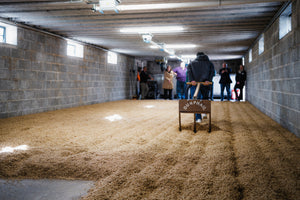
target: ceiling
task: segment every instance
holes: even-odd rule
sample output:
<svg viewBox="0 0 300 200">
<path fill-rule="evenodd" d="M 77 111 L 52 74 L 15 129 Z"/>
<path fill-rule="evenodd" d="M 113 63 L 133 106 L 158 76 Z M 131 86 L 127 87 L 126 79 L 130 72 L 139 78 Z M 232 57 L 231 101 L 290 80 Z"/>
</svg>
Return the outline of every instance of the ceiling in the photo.
<svg viewBox="0 0 300 200">
<path fill-rule="evenodd" d="M 117 52 L 138 57 L 150 58 L 155 57 L 167 56 L 168 54 L 158 49 L 150 48 L 150 44 L 143 42 L 142 36 L 137 33 L 129 34 L 120 32 L 121 28 L 148 27 L 158 26 L 163 28 L 165 26 L 182 26 L 183 30 L 179 32 L 163 33 L 153 33 L 153 39 L 156 43 L 175 44 L 193 44 L 197 46 L 186 49 L 174 49 L 176 55 L 195 55 L 198 51 L 203 51 L 213 60 L 223 60 L 240 58 L 246 53 L 248 49 L 268 25 L 286 1 L 266 0 L 161 0 L 122 0 L 119 6 L 124 8 L 117 13 L 115 11 L 93 12 L 93 3 L 99 2 L 96 0 L 0 0 L 0 17 L 16 22 L 25 24 L 63 36 L 92 44 Z M 151 4 L 148 9 L 138 9 L 141 4 Z"/>
</svg>

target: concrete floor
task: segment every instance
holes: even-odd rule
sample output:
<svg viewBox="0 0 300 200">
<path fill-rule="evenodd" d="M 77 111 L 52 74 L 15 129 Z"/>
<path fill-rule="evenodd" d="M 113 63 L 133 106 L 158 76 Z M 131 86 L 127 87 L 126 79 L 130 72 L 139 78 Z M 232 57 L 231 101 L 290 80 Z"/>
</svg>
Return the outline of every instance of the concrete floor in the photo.
<svg viewBox="0 0 300 200">
<path fill-rule="evenodd" d="M 94 182 L 90 181 L 82 181 L 52 180 L 43 179 L 41 180 L 8 180 L 0 179 L 0 200 L 53 200 L 51 199 L 60 200 L 76 200 L 87 194 L 88 190 L 92 187 Z"/>
</svg>

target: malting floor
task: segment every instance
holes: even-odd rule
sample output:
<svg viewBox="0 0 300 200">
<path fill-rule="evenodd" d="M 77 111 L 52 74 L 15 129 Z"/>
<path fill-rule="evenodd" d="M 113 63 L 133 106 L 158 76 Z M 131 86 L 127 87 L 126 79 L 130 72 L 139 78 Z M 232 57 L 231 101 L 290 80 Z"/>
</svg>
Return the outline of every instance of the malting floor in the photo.
<svg viewBox="0 0 300 200">
<path fill-rule="evenodd" d="M 291 199 L 295 200 L 300 199 L 300 139 L 285 129 L 247 102 L 212 102 L 212 132 L 208 134 L 208 120 L 204 119 L 202 123 L 197 124 L 197 132 L 193 133 L 193 114 L 182 114 L 182 132 L 178 128 L 178 101 L 150 100 L 141 101 L 133 100 L 118 101 L 79 107 L 5 119 L 0 119 L 0 178 L 5 180 L 18 179 L 51 179 L 96 181 L 84 199 L 194 199 L 229 199 L 233 200 L 248 199 Z"/>
</svg>

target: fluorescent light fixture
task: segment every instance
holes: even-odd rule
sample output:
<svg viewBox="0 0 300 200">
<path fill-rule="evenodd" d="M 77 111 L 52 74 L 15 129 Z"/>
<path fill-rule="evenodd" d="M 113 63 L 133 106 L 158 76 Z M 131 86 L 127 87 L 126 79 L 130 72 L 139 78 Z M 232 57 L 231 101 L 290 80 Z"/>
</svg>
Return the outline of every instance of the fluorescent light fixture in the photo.
<svg viewBox="0 0 300 200">
<path fill-rule="evenodd" d="M 138 27 L 124 28 L 120 29 L 120 32 L 123 33 L 127 33 L 131 34 L 136 33 L 142 34 L 149 33 L 170 33 L 183 31 L 185 29 L 181 26 L 160 26 L 158 27 Z"/>
<path fill-rule="evenodd" d="M 191 48 L 195 48 L 196 46 L 197 45 L 189 44 L 164 44 L 166 45 L 163 47 L 167 48 L 172 49 L 176 49 Z M 149 47 L 155 49 L 155 48 L 159 48 L 158 47 L 153 45 L 154 46 Z"/>
<path fill-rule="evenodd" d="M 217 54 L 212 54 L 207 56 L 210 58 L 208 59 L 213 60 L 222 60 L 237 59 L 241 59 L 242 57 L 242 55 L 225 55 L 219 54 L 221 55 Z"/>
<path fill-rule="evenodd" d="M 234 59 L 238 59 L 243 57 L 240 55 L 229 55 L 215 54 L 211 54 L 207 56 L 210 58 L 208 59 L 213 60 L 221 60 Z M 183 59 L 187 59 L 192 60 L 196 59 L 197 56 L 195 55 L 182 55 L 181 58 Z"/>
<path fill-rule="evenodd" d="M 176 55 L 170 55 L 169 58 L 173 59 L 184 60 L 182 58 Z"/>
<path fill-rule="evenodd" d="M 181 8 L 198 7 L 202 7 L 215 6 L 219 6 L 219 2 L 215 1 L 210 2 L 206 1 L 207 2 L 195 2 L 177 3 L 170 3 L 152 4 L 147 4 L 129 5 L 119 5 L 118 4 L 117 9 L 121 11 L 140 10 L 146 10 L 165 9 L 172 9 Z"/>
<path fill-rule="evenodd" d="M 194 59 L 198 56 L 194 55 L 182 55 L 181 57 L 184 59 Z"/>
</svg>

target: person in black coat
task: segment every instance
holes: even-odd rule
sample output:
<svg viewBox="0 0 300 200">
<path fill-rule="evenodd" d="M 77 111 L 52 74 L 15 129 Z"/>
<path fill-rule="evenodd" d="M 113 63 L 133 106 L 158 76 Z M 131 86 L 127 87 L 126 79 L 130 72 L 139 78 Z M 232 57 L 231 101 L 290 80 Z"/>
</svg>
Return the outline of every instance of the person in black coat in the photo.
<svg viewBox="0 0 300 200">
<path fill-rule="evenodd" d="M 149 75 L 147 71 L 147 67 L 145 67 L 147 66 L 143 67 L 143 69 L 140 74 L 140 80 L 141 94 L 141 98 L 144 99 L 145 99 L 148 93 L 149 89 L 148 84 L 148 80 L 151 80 L 149 79 L 153 80 L 153 78 Z"/>
<path fill-rule="evenodd" d="M 227 94 L 227 98 L 229 102 L 231 98 L 230 83 L 231 85 L 232 81 L 230 78 L 231 69 L 226 66 L 228 65 L 224 62 L 222 65 L 222 67 L 219 71 L 219 73 L 221 77 L 219 82 L 221 87 L 221 101 L 225 100 L 224 99 L 224 90 L 226 87 Z"/>
<path fill-rule="evenodd" d="M 236 97 L 238 101 L 242 100 L 243 96 L 243 88 L 245 84 L 246 78 L 246 71 L 244 70 L 244 66 L 242 65 L 240 65 L 240 69 L 239 70 L 236 74 L 236 83 L 234 89 L 236 96 Z M 240 90 L 240 92 L 238 96 L 237 89 L 238 87 Z"/>
<path fill-rule="evenodd" d="M 209 60 L 208 56 L 206 55 L 202 52 L 198 52 L 197 54 L 197 58 L 190 63 L 187 68 L 188 80 L 192 83 L 192 87 L 190 88 L 191 96 L 193 96 L 195 92 L 196 88 L 197 82 L 204 82 L 206 83 L 200 86 L 200 90 L 198 94 L 197 99 L 209 99 L 209 93 L 211 86 L 207 83 L 211 82 L 215 72 L 213 63 Z M 201 122 L 202 116 L 201 118 L 201 114 L 196 114 L 196 120 L 197 122 Z"/>
</svg>

